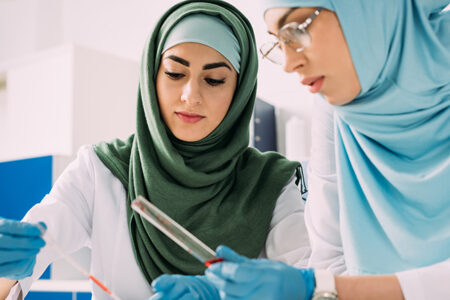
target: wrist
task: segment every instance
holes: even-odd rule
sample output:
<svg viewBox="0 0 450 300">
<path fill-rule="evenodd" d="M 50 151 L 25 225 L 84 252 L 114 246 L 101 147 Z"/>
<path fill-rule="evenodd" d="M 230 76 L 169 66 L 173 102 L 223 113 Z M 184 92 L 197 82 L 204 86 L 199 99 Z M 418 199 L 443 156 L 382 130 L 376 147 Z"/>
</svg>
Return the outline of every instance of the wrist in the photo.
<svg viewBox="0 0 450 300">
<path fill-rule="evenodd" d="M 314 292 L 315 284 L 315 280 L 314 269 L 310 268 L 308 269 L 296 269 L 299 271 L 300 275 L 303 279 L 304 284 L 305 288 L 304 300 L 311 300 Z"/>
<path fill-rule="evenodd" d="M 335 282 L 334 275 L 330 271 L 326 270 L 315 270 L 315 286 L 313 295 L 312 300 L 337 300 L 338 298 Z"/>
</svg>

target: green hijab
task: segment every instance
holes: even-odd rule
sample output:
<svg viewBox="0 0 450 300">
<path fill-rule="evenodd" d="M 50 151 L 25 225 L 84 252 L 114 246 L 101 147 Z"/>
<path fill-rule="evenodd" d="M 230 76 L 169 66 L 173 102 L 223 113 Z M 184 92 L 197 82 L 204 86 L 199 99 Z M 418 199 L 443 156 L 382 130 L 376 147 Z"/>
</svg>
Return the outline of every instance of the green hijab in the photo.
<svg viewBox="0 0 450 300">
<path fill-rule="evenodd" d="M 142 60 L 137 110 L 137 126 L 135 134 L 124 141 L 116 140 L 111 143 L 101 143 L 95 146 L 95 150 L 100 159 L 123 184 L 127 191 L 127 216 L 132 245 L 138 265 L 149 283 L 163 273 L 202 274 L 205 267 L 131 209 L 129 204 L 138 194 L 145 197 L 213 249 L 220 244 L 224 244 L 249 257 L 257 257 L 265 243 L 277 199 L 300 163 L 289 161 L 277 153 L 271 152 L 263 154 L 248 146 L 249 138 L 249 126 L 256 96 L 257 54 L 253 32 L 249 22 L 238 10 L 228 3 L 216 0 L 193 1 L 189 0 L 175 5 L 162 16 L 146 44 Z M 168 34 L 180 19 L 193 13 L 203 13 L 219 17 L 231 27 L 239 43 L 241 51 L 240 72 L 233 101 L 226 116 L 220 125 L 204 139 L 194 142 L 186 142 L 177 139 L 166 126 L 160 114 L 156 92 L 155 82 L 163 47 Z"/>
</svg>

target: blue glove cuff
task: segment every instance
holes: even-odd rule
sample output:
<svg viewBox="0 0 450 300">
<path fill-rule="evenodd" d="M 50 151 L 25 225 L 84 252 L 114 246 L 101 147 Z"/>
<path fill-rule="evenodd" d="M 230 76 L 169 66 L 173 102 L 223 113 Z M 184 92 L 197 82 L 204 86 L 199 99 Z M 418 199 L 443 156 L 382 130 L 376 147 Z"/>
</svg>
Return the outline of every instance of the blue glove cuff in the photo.
<svg viewBox="0 0 450 300">
<path fill-rule="evenodd" d="M 315 286 L 315 278 L 314 269 L 310 268 L 311 269 L 298 269 L 302 276 L 304 280 L 305 284 L 305 300 L 310 300 L 312 297 L 314 292 Z"/>
</svg>

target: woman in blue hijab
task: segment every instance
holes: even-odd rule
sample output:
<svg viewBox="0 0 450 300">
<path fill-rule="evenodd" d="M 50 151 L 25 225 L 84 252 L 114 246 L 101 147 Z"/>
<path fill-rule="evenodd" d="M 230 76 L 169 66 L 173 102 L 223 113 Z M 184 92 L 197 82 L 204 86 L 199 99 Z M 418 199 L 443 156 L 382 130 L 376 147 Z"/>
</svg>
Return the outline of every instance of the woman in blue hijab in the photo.
<svg viewBox="0 0 450 300">
<path fill-rule="evenodd" d="M 450 299 L 450 212 L 450 13 L 443 11 L 449 0 L 383 0 L 375 1 L 353 0 L 264 0 L 266 25 L 276 41 L 261 48 L 264 57 L 276 63 L 282 63 L 285 71 L 298 73 L 301 83 L 310 87 L 310 92 L 320 94 L 313 129 L 313 146 L 310 167 L 310 193 L 307 204 L 306 219 L 312 247 L 311 269 L 296 269 L 283 264 L 262 260 L 250 260 L 225 247 L 218 247 L 218 255 L 224 257 L 226 262 L 214 265 L 206 271 L 207 277 L 223 299 L 339 299 Z"/>
</svg>

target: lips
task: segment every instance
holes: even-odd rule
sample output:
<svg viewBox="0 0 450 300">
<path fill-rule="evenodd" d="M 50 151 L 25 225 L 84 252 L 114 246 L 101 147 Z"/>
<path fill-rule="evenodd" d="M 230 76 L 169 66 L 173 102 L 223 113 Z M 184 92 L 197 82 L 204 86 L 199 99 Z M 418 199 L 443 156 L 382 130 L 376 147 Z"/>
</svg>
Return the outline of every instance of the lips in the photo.
<svg viewBox="0 0 450 300">
<path fill-rule="evenodd" d="M 175 113 L 181 121 L 182 121 L 186 123 L 193 124 L 198 122 L 204 118 L 206 118 L 203 116 L 195 113 L 185 112 L 175 112 Z"/>
<path fill-rule="evenodd" d="M 318 76 L 316 77 L 310 77 L 304 78 L 301 82 L 301 84 L 305 85 L 310 86 L 309 92 L 310 91 L 311 93 L 315 93 L 319 92 L 323 84 L 324 80 L 324 76 Z"/>
</svg>

